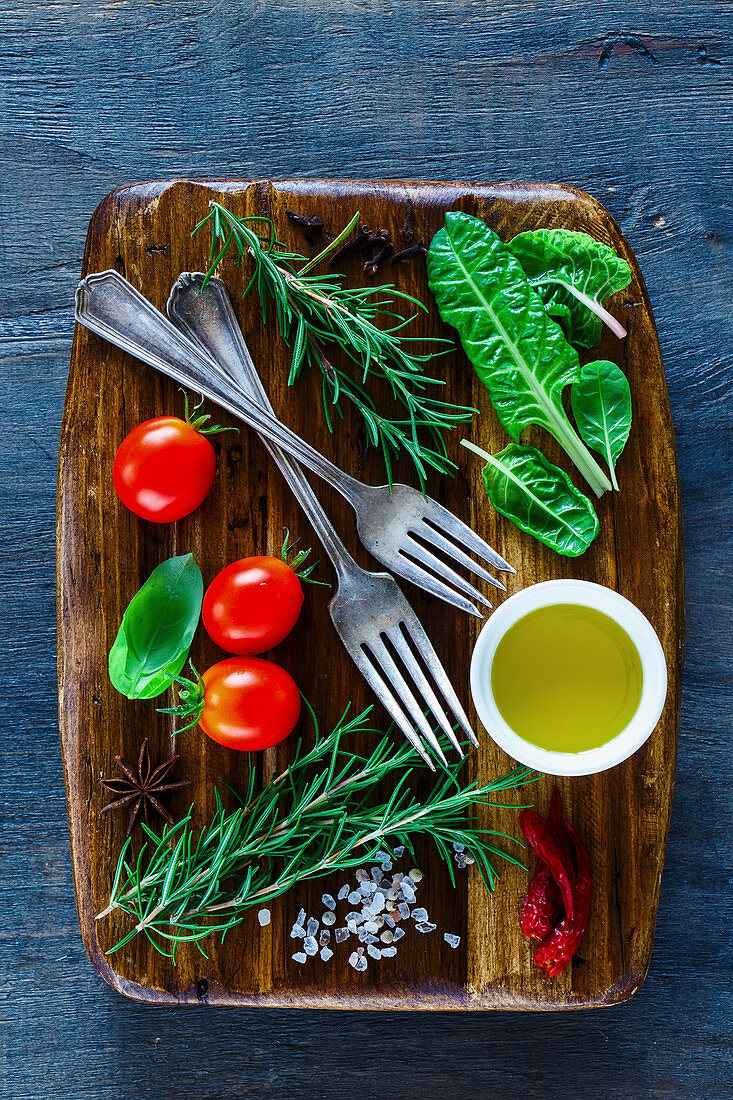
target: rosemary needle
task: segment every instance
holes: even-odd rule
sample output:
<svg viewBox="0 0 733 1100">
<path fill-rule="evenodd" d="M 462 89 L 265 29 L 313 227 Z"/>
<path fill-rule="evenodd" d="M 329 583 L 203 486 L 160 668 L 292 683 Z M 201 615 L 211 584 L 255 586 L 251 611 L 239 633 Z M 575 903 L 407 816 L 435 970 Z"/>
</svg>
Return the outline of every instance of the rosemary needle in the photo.
<svg viewBox="0 0 733 1100">
<path fill-rule="evenodd" d="M 221 204 L 212 201 L 210 213 L 193 229 L 194 234 L 210 222 L 212 230 L 209 279 L 232 247 L 236 250 L 240 263 L 249 258 L 254 266 L 245 294 L 256 285 L 265 322 L 269 303 L 273 303 L 278 327 L 292 354 L 287 384 L 293 385 L 307 365 L 317 368 L 322 376 L 322 400 L 329 431 L 333 431 L 333 410 L 342 415 L 342 399 L 351 403 L 361 416 L 368 443 L 380 448 L 390 486 L 394 458 L 404 451 L 411 457 L 423 489 L 429 468 L 448 473 L 457 467 L 447 456 L 444 434 L 458 423 L 470 420 L 476 410 L 429 395 L 432 388 L 444 385 L 444 381 L 425 372 L 426 365 L 452 346 L 448 340 L 410 338 L 404 330 L 414 317 L 405 317 L 397 307 L 401 301 L 426 311 L 424 304 L 391 286 L 345 288 L 341 274 L 316 275 L 309 273 L 348 237 L 359 219 L 358 213 L 337 238 L 312 260 L 286 249 L 277 239 L 273 222 L 265 217 L 238 217 Z M 365 385 L 371 375 L 386 382 L 394 399 L 404 410 L 404 416 L 391 417 L 380 412 Z M 330 347 L 338 348 L 360 369 L 357 377 L 332 361 Z M 440 345 L 440 349 L 420 354 L 414 346 L 418 343 Z"/>
<path fill-rule="evenodd" d="M 115 951 L 142 933 L 161 954 L 173 957 L 180 942 L 193 941 L 203 953 L 202 941 L 214 932 L 223 935 L 242 920 L 248 908 L 268 902 L 299 882 L 354 868 L 373 859 L 386 844 L 403 845 L 414 854 L 413 842 L 418 835 L 432 839 L 454 882 L 451 844 L 458 843 L 474 858 L 487 888 L 492 890 L 497 876 L 491 859 L 518 860 L 498 846 L 499 839 L 515 840 L 506 834 L 478 826 L 471 806 L 503 806 L 491 798 L 504 790 L 524 786 L 536 777 L 530 769 L 517 768 L 489 784 L 461 787 L 457 779 L 464 760 L 445 768 L 431 792 L 421 802 L 407 787 L 411 772 L 424 766 L 409 744 L 395 745 L 388 732 L 380 735 L 368 726 L 369 708 L 353 718 L 346 711 L 331 733 L 322 734 L 312 710 L 306 703 L 315 727 L 315 742 L 309 750 L 299 742 L 291 765 L 258 792 L 255 788 L 255 765 L 251 760 L 247 789 L 236 810 L 226 810 L 217 791 L 214 818 L 194 837 L 192 821 L 193 807 L 182 821 L 158 834 L 144 825 L 147 842 L 135 860 L 128 841 L 121 851 L 108 906 L 97 920 L 116 910 L 129 915 L 135 925 L 110 951 Z M 368 757 L 344 748 L 341 739 L 359 734 L 380 737 Z M 389 778 L 396 780 L 391 796 L 385 802 L 372 798 L 377 785 Z"/>
</svg>

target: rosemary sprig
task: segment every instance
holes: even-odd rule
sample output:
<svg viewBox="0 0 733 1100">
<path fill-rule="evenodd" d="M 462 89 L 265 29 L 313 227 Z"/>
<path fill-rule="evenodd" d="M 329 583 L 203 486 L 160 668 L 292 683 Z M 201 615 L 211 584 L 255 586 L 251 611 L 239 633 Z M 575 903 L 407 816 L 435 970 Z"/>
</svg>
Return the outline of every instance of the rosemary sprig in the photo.
<svg viewBox="0 0 733 1100">
<path fill-rule="evenodd" d="M 425 765 L 407 742 L 395 745 L 389 733 L 378 734 L 367 723 L 371 707 L 351 719 L 347 710 L 330 734 L 322 734 L 312 710 L 307 704 L 316 730 L 315 743 L 307 751 L 300 740 L 291 765 L 257 793 L 254 761 L 250 761 L 248 788 L 235 811 L 226 810 L 217 791 L 215 815 L 195 839 L 192 822 L 193 807 L 182 821 L 158 834 L 144 825 L 147 841 L 135 861 L 128 840 L 120 855 L 109 904 L 97 920 L 118 909 L 136 922 L 110 953 L 143 933 L 159 953 L 173 957 L 180 942 L 193 941 L 205 955 L 201 941 L 213 932 L 223 935 L 242 920 L 248 908 L 268 902 L 299 882 L 354 868 L 375 858 L 378 849 L 401 844 L 414 854 L 413 842 L 417 836 L 430 837 L 447 866 L 455 886 L 451 844 L 460 842 L 476 862 L 487 889 L 493 889 L 497 877 L 492 858 L 520 862 L 493 842 L 496 837 L 518 842 L 507 834 L 480 827 L 470 809 L 472 805 L 505 807 L 491 798 L 501 791 L 526 785 L 536 777 L 530 769 L 517 768 L 489 784 L 460 786 L 458 776 L 463 760 L 445 769 L 428 797 L 421 801 L 407 788 L 411 772 Z M 343 738 L 376 734 L 380 739 L 367 757 L 342 747 Z M 396 777 L 391 797 L 381 802 L 370 798 L 379 782 Z"/>
<path fill-rule="evenodd" d="M 476 410 L 446 402 L 426 392 L 430 387 L 444 385 L 444 380 L 427 375 L 425 365 L 447 349 L 420 354 L 413 348 L 419 339 L 406 336 L 403 331 L 414 317 L 405 317 L 395 308 L 399 299 L 426 311 L 424 304 L 391 286 L 346 288 L 341 274 L 309 274 L 350 233 L 359 216 L 313 260 L 288 250 L 277 240 L 273 222 L 266 218 L 239 218 L 216 201 L 211 203 L 210 213 L 194 228 L 194 234 L 210 221 L 212 230 L 209 279 L 232 246 L 236 249 L 240 263 L 249 256 L 254 268 L 244 294 L 256 285 L 265 322 L 269 302 L 273 301 L 279 330 L 292 352 L 288 383 L 292 386 L 307 365 L 317 368 L 322 376 L 322 399 L 329 431 L 333 430 L 332 409 L 342 416 L 341 399 L 351 402 L 362 418 L 369 444 L 380 447 L 391 486 L 393 460 L 402 450 L 410 456 L 423 488 L 429 467 L 446 474 L 457 467 L 448 459 L 443 432 L 470 418 Z M 371 374 L 387 383 L 396 401 L 406 410 L 404 419 L 381 415 L 364 385 Z M 354 378 L 331 360 L 325 348 L 336 345 L 361 369 L 361 379 Z M 423 338 L 422 343 L 450 345 L 448 341 Z"/>
</svg>

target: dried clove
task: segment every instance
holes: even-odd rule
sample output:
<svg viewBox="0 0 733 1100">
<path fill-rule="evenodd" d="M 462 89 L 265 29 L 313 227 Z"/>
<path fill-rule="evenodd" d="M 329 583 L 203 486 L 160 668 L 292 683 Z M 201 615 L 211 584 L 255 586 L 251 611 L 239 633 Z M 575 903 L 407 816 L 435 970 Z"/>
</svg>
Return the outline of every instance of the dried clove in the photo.
<svg viewBox="0 0 733 1100">
<path fill-rule="evenodd" d="M 424 244 L 422 237 L 418 242 L 399 252 L 394 254 L 391 258 L 391 264 L 395 264 L 401 262 L 414 256 L 423 256 L 427 255 L 427 249 Z"/>
<path fill-rule="evenodd" d="M 373 256 L 364 263 L 364 272 L 373 276 L 379 268 L 386 260 L 393 250 L 393 246 L 391 241 L 387 241 L 381 249 Z"/>
<path fill-rule="evenodd" d="M 328 264 L 332 266 L 345 256 L 356 250 L 364 248 L 372 235 L 366 224 L 360 223 L 355 235 L 334 252 Z"/>
<path fill-rule="evenodd" d="M 317 215 L 305 216 L 286 208 L 286 216 L 295 224 L 307 230 L 314 231 L 322 231 L 324 227 L 324 221 Z"/>
</svg>

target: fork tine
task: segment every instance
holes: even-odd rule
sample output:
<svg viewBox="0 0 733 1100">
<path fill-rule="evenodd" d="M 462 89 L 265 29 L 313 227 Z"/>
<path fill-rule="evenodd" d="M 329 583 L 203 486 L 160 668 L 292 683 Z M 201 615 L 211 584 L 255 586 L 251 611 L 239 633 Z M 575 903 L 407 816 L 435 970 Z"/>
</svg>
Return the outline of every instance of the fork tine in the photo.
<svg viewBox="0 0 733 1100">
<path fill-rule="evenodd" d="M 478 746 L 478 740 L 460 703 L 449 679 L 422 625 L 412 609 L 408 607 L 403 613 L 403 622 L 415 646 L 446 701 L 458 720 L 459 724 L 474 746 Z"/>
<path fill-rule="evenodd" d="M 448 581 L 461 593 L 474 599 L 491 609 L 491 604 L 476 587 L 452 569 L 445 562 L 434 555 L 429 550 L 413 539 L 409 540 L 409 558 L 406 549 L 402 548 L 400 552 L 408 560 L 413 558 L 427 566 L 443 580 Z"/>
<path fill-rule="evenodd" d="M 381 637 L 369 643 L 368 647 L 375 660 L 379 663 L 387 678 L 396 690 L 401 704 L 406 709 L 425 739 L 443 764 L 447 765 L 447 760 L 439 743 L 412 691 Z"/>
<path fill-rule="evenodd" d="M 413 652 L 398 626 L 389 636 L 390 640 L 406 667 L 412 679 L 416 684 L 429 708 L 433 717 L 456 749 L 461 757 L 465 756 L 464 752 L 446 715 L 432 687 L 415 657 Z"/>
<path fill-rule="evenodd" d="M 515 574 L 516 570 L 469 527 L 441 505 L 434 501 L 430 501 L 431 506 L 427 509 L 423 516 L 423 522 L 449 534 L 472 552 L 482 557 L 497 569 Z"/>
<path fill-rule="evenodd" d="M 404 567 L 393 562 L 391 566 L 394 572 L 415 584 L 423 590 L 456 607 L 482 620 L 482 615 L 471 602 L 444 583 L 425 571 L 418 565 L 400 553 L 400 561 L 404 562 Z"/>
<path fill-rule="evenodd" d="M 505 585 L 497 579 L 482 566 L 467 555 L 455 542 L 450 540 L 431 526 L 424 522 L 419 530 L 410 532 L 444 552 L 448 556 L 455 560 L 459 564 L 474 572 L 481 578 L 502 591 L 506 591 Z"/>
<path fill-rule="evenodd" d="M 349 651 L 357 666 L 374 693 L 408 741 L 431 770 L 435 772 L 435 765 L 416 733 L 412 724 L 396 701 L 394 694 L 379 671 L 360 648 L 357 653 Z"/>
</svg>

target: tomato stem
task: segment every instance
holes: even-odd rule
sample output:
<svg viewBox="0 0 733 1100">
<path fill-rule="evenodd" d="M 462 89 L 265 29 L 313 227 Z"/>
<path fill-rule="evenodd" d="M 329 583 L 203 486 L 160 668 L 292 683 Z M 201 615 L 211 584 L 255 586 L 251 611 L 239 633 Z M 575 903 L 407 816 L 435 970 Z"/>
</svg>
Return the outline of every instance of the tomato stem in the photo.
<svg viewBox="0 0 733 1100">
<path fill-rule="evenodd" d="M 231 431 L 240 431 L 235 426 L 225 426 L 217 424 L 206 425 L 211 418 L 210 414 L 199 413 L 204 403 L 204 398 L 202 394 L 200 400 L 190 408 L 188 392 L 181 388 L 184 398 L 184 420 L 197 433 L 206 437 L 210 435 Z"/>
<path fill-rule="evenodd" d="M 205 690 L 203 679 L 190 660 L 189 664 L 195 679 L 190 679 L 177 675 L 171 675 L 172 679 L 179 685 L 179 705 L 171 708 L 157 708 L 159 713 L 169 714 L 182 719 L 192 719 L 186 725 L 173 731 L 173 736 L 183 732 L 197 725 L 205 708 Z"/>
<path fill-rule="evenodd" d="M 329 583 L 314 579 L 311 575 L 318 565 L 317 561 L 312 563 L 306 568 L 301 568 L 311 552 L 310 548 L 296 551 L 297 543 L 301 540 L 297 539 L 290 544 L 290 531 L 286 526 L 285 530 L 285 538 L 281 550 L 281 559 L 296 575 L 303 582 L 321 585 L 327 587 L 331 587 Z"/>
</svg>

